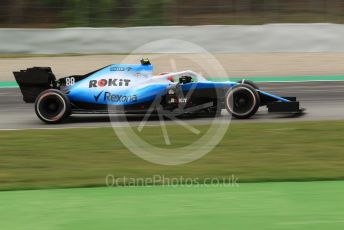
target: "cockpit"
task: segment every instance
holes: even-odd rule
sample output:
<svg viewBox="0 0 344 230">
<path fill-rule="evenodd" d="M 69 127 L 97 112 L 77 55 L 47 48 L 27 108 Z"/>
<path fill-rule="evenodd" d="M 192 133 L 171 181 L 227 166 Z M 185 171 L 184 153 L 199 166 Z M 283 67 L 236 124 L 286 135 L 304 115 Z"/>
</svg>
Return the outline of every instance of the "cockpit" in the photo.
<svg viewBox="0 0 344 230">
<path fill-rule="evenodd" d="M 207 81 L 204 77 L 191 70 L 187 70 L 187 71 L 176 72 L 168 73 L 163 73 L 157 76 L 162 77 L 174 82 L 179 82 L 180 84 L 184 84 L 194 82 L 198 82 Z"/>
</svg>

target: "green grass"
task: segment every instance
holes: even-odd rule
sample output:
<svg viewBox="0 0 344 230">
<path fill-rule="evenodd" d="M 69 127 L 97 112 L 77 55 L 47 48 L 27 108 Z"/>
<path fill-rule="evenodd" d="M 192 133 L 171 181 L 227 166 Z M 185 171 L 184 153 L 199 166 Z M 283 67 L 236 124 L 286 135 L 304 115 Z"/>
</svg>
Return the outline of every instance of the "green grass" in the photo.
<svg viewBox="0 0 344 230">
<path fill-rule="evenodd" d="M 219 145 L 210 153 L 201 159 L 186 165 L 174 166 L 164 166 L 148 163 L 128 151 L 110 128 L 12 131 L 0 131 L 0 189 L 6 190 L 101 186 L 97 188 L 58 189 L 21 191 L 0 191 L 0 217 L 1 229 L 43 229 L 185 229 L 189 230 L 216 229 L 301 229 L 344 229 L 343 215 L 344 211 L 343 202 L 344 181 L 313 181 L 317 180 L 338 180 L 344 178 L 344 166 L 343 141 L 344 121 L 323 121 L 318 122 L 263 123 L 239 124 L 232 125 Z M 118 178 L 124 177 L 149 179 L 158 174 L 167 178 L 192 178 L 201 184 L 196 185 L 109 187 L 105 187 L 105 176 L 111 174 Z M 198 137 L 178 126 L 167 126 L 174 147 L 184 146 Z M 155 146 L 164 147 L 160 127 L 146 127 L 140 135 Z M 238 178 L 237 183 L 202 184 L 205 178 L 230 178 L 231 174 Z M 249 183 L 251 181 L 261 182 L 272 181 L 305 181 L 299 182 Z M 209 126 L 197 126 L 202 135 Z"/>
<path fill-rule="evenodd" d="M 189 164 L 174 166 L 165 166 L 153 164 L 141 159 L 127 150 L 119 140 L 111 128 L 80 129 L 5 131 L 0 131 L 0 190 L 77 187 L 105 186 L 105 177 L 109 174 L 119 177 L 148 178 L 154 175 L 163 175 L 167 178 L 178 177 L 185 177 L 198 178 L 201 182 L 206 178 L 227 178 L 232 174 L 239 178 L 240 182 L 332 180 L 340 180 L 344 178 L 344 121 L 323 121 L 321 122 L 304 122 L 232 124 L 225 136 L 214 150 L 202 158 Z M 168 132 L 174 146 L 184 146 L 196 139 L 195 135 L 178 126 L 168 126 Z M 147 142 L 160 147 L 164 146 L 160 127 L 146 127 L 141 134 Z M 207 130 L 208 126 L 197 126 L 203 133 Z"/>
<path fill-rule="evenodd" d="M 191 230 L 214 229 L 227 229 L 298 230 L 311 229 L 315 230 L 332 229 L 343 229 L 344 198 L 342 194 L 344 189 L 344 182 L 311 182 L 295 183 L 288 182 L 284 183 L 253 183 L 239 184 L 239 187 L 218 187 L 214 186 L 204 187 L 132 187 L 71 189 L 0 192 L 0 217 L 1 229 L 19 230 L 24 229 L 40 230 L 53 229 L 59 230 L 66 229 L 100 229 L 104 230 L 111 229 L 163 229 L 167 230 L 184 229 Z"/>
</svg>

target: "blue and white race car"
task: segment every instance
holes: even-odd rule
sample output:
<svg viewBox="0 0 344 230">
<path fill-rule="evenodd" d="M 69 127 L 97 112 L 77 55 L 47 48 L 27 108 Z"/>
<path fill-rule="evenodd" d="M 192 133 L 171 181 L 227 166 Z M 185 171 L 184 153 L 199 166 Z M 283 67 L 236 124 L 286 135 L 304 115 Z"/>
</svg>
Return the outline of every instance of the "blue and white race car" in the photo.
<svg viewBox="0 0 344 230">
<path fill-rule="evenodd" d="M 281 97 L 260 90 L 253 82 L 245 80 L 238 82 L 213 82 L 192 71 L 185 71 L 161 74 L 156 76 L 153 75 L 153 67 L 148 59 L 142 59 L 140 64 L 113 64 L 84 75 L 69 76 L 57 80 L 49 67 L 34 67 L 14 73 L 15 78 L 20 87 L 25 103 L 35 103 L 35 112 L 40 119 L 47 123 L 59 123 L 72 114 L 91 114 L 114 113 L 135 114 L 140 113 L 155 112 L 178 115 L 204 115 L 215 116 L 220 114 L 221 109 L 225 109 L 234 117 L 240 119 L 247 119 L 254 115 L 260 106 L 267 106 L 269 112 L 298 113 L 303 111 L 295 97 Z"/>
</svg>

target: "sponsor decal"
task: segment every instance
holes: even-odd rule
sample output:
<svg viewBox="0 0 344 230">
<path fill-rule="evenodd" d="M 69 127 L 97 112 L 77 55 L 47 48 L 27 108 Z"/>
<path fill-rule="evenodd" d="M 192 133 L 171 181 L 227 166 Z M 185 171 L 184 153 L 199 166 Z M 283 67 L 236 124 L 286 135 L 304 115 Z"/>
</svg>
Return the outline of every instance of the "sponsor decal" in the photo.
<svg viewBox="0 0 344 230">
<path fill-rule="evenodd" d="M 94 96 L 96 103 L 103 92 L 102 90 L 99 94 Z"/>
<path fill-rule="evenodd" d="M 89 88 L 93 88 L 109 86 L 111 87 L 122 86 L 129 86 L 131 80 L 127 79 L 101 79 L 99 80 L 90 80 L 89 83 Z"/>
<path fill-rule="evenodd" d="M 168 97 L 167 98 L 167 103 L 171 104 L 186 103 L 188 102 L 188 99 L 184 97 L 179 98 L 179 97 L 174 96 L 170 96 Z"/>
<path fill-rule="evenodd" d="M 130 71 L 133 69 L 130 67 L 112 67 L 111 66 L 110 71 Z"/>
<path fill-rule="evenodd" d="M 187 103 L 187 98 L 171 98 L 170 101 L 170 103 Z"/>
<path fill-rule="evenodd" d="M 104 101 L 117 102 L 137 102 L 137 96 L 135 95 L 126 96 L 124 95 L 112 94 L 109 92 L 105 92 L 104 95 Z"/>
<path fill-rule="evenodd" d="M 137 102 L 137 96 L 135 95 L 128 95 L 130 96 L 116 94 L 112 94 L 109 92 L 105 92 L 103 97 L 103 101 L 114 102 Z M 98 102 L 99 98 L 100 98 L 104 91 L 101 91 L 99 94 L 94 96 L 96 102 Z"/>
</svg>

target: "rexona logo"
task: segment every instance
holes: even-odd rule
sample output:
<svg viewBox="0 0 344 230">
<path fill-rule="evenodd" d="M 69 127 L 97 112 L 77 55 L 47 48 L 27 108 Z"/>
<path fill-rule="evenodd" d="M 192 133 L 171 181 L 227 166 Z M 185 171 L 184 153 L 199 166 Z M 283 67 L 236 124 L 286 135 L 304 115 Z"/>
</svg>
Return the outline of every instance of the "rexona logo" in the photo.
<svg viewBox="0 0 344 230">
<path fill-rule="evenodd" d="M 127 79 L 101 79 L 99 80 L 93 80 L 89 81 L 89 88 L 93 88 L 109 86 L 111 87 L 122 86 L 129 86 L 131 80 Z"/>
<path fill-rule="evenodd" d="M 112 94 L 109 92 L 105 92 L 104 95 L 104 101 L 117 102 L 137 102 L 137 97 L 136 95 L 124 96 L 125 95 Z"/>
<path fill-rule="evenodd" d="M 103 101 L 112 102 L 137 102 L 137 96 L 135 95 L 130 95 L 128 96 L 116 94 L 112 94 L 109 92 L 105 92 L 103 97 Z M 102 90 L 98 95 L 94 96 L 96 102 L 98 102 L 99 99 L 103 92 Z"/>
</svg>

